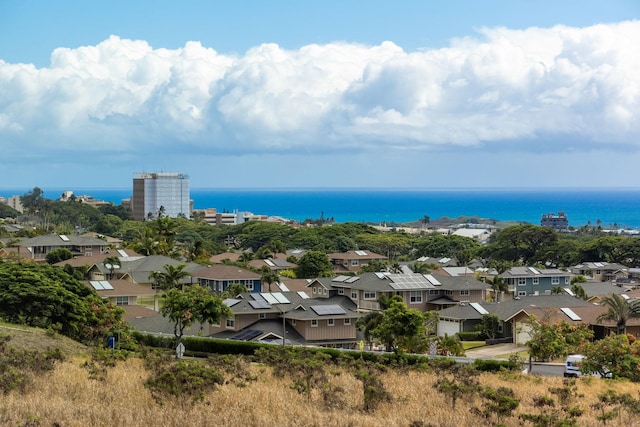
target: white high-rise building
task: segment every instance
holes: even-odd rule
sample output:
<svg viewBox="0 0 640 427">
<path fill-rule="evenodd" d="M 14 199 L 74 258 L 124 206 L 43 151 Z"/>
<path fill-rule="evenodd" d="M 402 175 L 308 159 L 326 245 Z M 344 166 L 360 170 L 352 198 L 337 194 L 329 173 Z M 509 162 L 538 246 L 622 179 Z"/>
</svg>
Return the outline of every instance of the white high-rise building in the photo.
<svg viewBox="0 0 640 427">
<path fill-rule="evenodd" d="M 134 220 L 144 220 L 148 218 L 157 218 L 161 212 L 162 215 L 174 218 L 183 215 L 189 219 L 191 213 L 189 179 L 187 175 L 179 173 L 169 173 L 162 172 L 158 173 L 144 173 L 134 174 L 133 183 L 133 193 L 131 203 Z"/>
</svg>

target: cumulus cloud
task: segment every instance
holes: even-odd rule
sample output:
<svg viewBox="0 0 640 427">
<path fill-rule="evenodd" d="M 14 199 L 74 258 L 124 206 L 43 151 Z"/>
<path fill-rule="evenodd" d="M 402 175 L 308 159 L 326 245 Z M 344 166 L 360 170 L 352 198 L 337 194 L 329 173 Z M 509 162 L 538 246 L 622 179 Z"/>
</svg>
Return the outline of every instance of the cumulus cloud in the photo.
<svg viewBox="0 0 640 427">
<path fill-rule="evenodd" d="M 562 26 L 516 30 L 505 28 L 482 28 L 474 38 L 455 39 L 445 48 L 406 52 L 391 41 L 375 46 L 344 43 L 305 46 L 297 50 L 286 50 L 274 44 L 258 45 L 240 56 L 221 54 L 194 41 L 177 50 L 154 48 L 146 42 L 113 36 L 97 45 L 54 50 L 49 67 L 39 69 L 29 64 L 12 64 L 0 61 L 0 138 L 7 153 L 36 152 L 104 151 L 125 153 L 164 149 L 234 153 L 279 152 L 283 153 L 370 149 L 427 150 L 479 145 L 524 146 L 541 136 L 582 141 L 583 147 L 627 146 L 635 149 L 640 142 L 640 61 L 636 43 L 640 37 L 640 21 L 579 28 Z"/>
</svg>

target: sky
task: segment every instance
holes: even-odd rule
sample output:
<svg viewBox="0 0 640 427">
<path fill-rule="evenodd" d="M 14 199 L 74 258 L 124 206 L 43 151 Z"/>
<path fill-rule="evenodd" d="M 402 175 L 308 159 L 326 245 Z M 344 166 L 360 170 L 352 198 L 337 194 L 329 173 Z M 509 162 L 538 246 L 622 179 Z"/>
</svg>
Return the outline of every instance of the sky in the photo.
<svg viewBox="0 0 640 427">
<path fill-rule="evenodd" d="M 138 172 L 178 172 L 188 174 L 192 188 L 509 188 L 640 187 L 636 179 L 640 157 L 640 4 L 637 0 L 445 1 L 371 0 L 275 1 L 80 1 L 0 0 L 0 188 L 127 188 Z"/>
</svg>

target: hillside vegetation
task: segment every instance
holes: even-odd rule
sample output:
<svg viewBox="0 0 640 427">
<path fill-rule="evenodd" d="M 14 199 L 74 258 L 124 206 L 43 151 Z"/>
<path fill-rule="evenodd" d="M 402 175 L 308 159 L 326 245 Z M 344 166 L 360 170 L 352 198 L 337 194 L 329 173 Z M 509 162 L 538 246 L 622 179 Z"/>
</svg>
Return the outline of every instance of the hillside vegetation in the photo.
<svg viewBox="0 0 640 427">
<path fill-rule="evenodd" d="M 405 368 L 387 368 L 376 371 L 375 376 L 380 382 L 376 387 L 385 390 L 385 397 L 367 411 L 363 391 L 363 382 L 351 369 L 330 364 L 325 366 L 327 375 L 325 385 L 312 388 L 308 399 L 290 375 L 278 376 L 278 369 L 261 363 L 239 364 L 240 358 L 230 358 L 217 367 L 223 378 L 220 384 L 206 391 L 196 399 L 166 394 L 161 397 L 147 386 L 154 372 L 147 359 L 133 355 L 104 369 L 104 375 L 96 376 L 90 356 L 81 345 L 75 349 L 65 342 L 71 355 L 56 364 L 53 370 L 39 374 L 24 389 L 11 391 L 4 396 L 0 420 L 0 425 L 27 426 L 197 426 L 218 425 L 231 426 L 435 426 L 496 425 L 500 422 L 507 426 L 536 425 L 568 425 L 589 426 L 612 425 L 634 425 L 636 418 L 635 407 L 612 398 L 626 396 L 632 400 L 637 398 L 637 385 L 627 382 L 585 378 L 569 384 L 564 379 L 529 376 L 511 372 L 474 374 L 481 390 L 509 388 L 520 404 L 510 414 L 498 419 L 499 409 L 488 406 L 489 401 L 481 392 L 468 394 L 461 391 L 454 405 L 451 394 L 442 391 L 443 378 L 456 382 L 450 371 L 442 369 L 412 370 Z M 15 333 L 6 326 L 1 331 L 12 333 L 11 345 L 21 345 L 26 341 L 34 349 L 33 340 L 18 338 L 27 334 L 39 336 L 43 348 L 59 340 L 33 330 Z M 183 360 L 178 362 L 170 358 L 162 362 L 172 366 L 199 364 L 213 366 L 210 362 L 199 360 Z M 540 418 L 537 424 L 523 420 L 522 415 Z M 570 423 L 560 424 L 551 423 L 562 418 Z M 570 411 L 582 414 L 573 418 L 569 417 Z"/>
</svg>

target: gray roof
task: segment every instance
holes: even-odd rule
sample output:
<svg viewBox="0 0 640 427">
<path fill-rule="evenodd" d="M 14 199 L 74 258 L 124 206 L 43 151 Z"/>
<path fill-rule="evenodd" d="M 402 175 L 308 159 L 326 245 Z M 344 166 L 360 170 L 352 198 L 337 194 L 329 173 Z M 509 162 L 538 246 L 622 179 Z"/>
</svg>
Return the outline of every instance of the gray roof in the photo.
<svg viewBox="0 0 640 427">
<path fill-rule="evenodd" d="M 183 264 L 187 266 L 183 270 L 191 274 L 196 270 L 202 268 L 202 265 L 194 263 L 179 261 L 169 257 L 160 255 L 153 255 L 129 261 L 122 261 L 119 271 L 121 273 L 129 273 L 136 283 L 149 283 L 152 281 L 148 278 L 152 272 L 157 271 L 163 272 L 166 265 L 170 265 L 177 266 Z M 182 281 L 185 283 L 191 283 L 191 277 L 187 277 Z M 104 267 L 102 264 L 97 266 L 102 270 Z"/>
<path fill-rule="evenodd" d="M 498 276 L 506 278 L 509 277 L 538 277 L 561 276 L 569 276 L 573 275 L 569 272 L 558 269 L 541 269 L 533 267 L 527 267 L 524 266 L 520 267 L 513 267 Z"/>
<path fill-rule="evenodd" d="M 21 240 L 14 245 L 17 246 L 28 247 L 39 246 L 106 246 L 108 243 L 104 240 L 92 237 L 86 237 L 75 235 L 43 235 Z"/>
<path fill-rule="evenodd" d="M 531 307 L 543 308 L 572 307 L 580 307 L 593 306 L 593 304 L 566 294 L 559 294 L 555 295 L 548 295 L 528 296 L 496 303 L 480 303 L 479 305 L 487 311 L 499 315 L 502 320 L 507 319 L 519 311 Z M 464 305 L 460 305 L 449 307 L 440 311 L 440 317 L 462 319 L 479 319 L 483 316 L 470 304 L 466 303 Z"/>
<path fill-rule="evenodd" d="M 310 319 L 319 319 L 324 317 L 318 314 L 312 307 L 317 306 L 338 306 L 342 308 L 343 313 L 330 315 L 333 318 L 357 318 L 362 316 L 356 310 L 356 304 L 349 298 L 345 296 L 335 296 L 328 298 L 303 298 L 302 294 L 298 292 L 274 292 L 270 293 L 266 292 L 260 293 L 247 292 L 242 294 L 236 298 L 225 300 L 235 315 L 262 313 L 271 313 L 282 314 L 284 309 L 286 318 L 303 320 Z M 287 303 L 269 303 L 270 296 L 285 301 L 290 301 Z M 257 303 L 256 301 L 266 300 L 266 303 Z"/>
<path fill-rule="evenodd" d="M 489 284 L 479 281 L 472 277 L 466 276 L 453 276 L 435 275 L 412 273 L 408 274 L 404 273 L 365 273 L 358 276 L 339 276 L 332 278 L 318 278 L 313 283 L 317 281 L 328 289 L 347 288 L 362 290 L 381 292 L 392 292 L 408 290 L 445 289 L 446 290 L 477 290 L 490 288 Z"/>
</svg>

